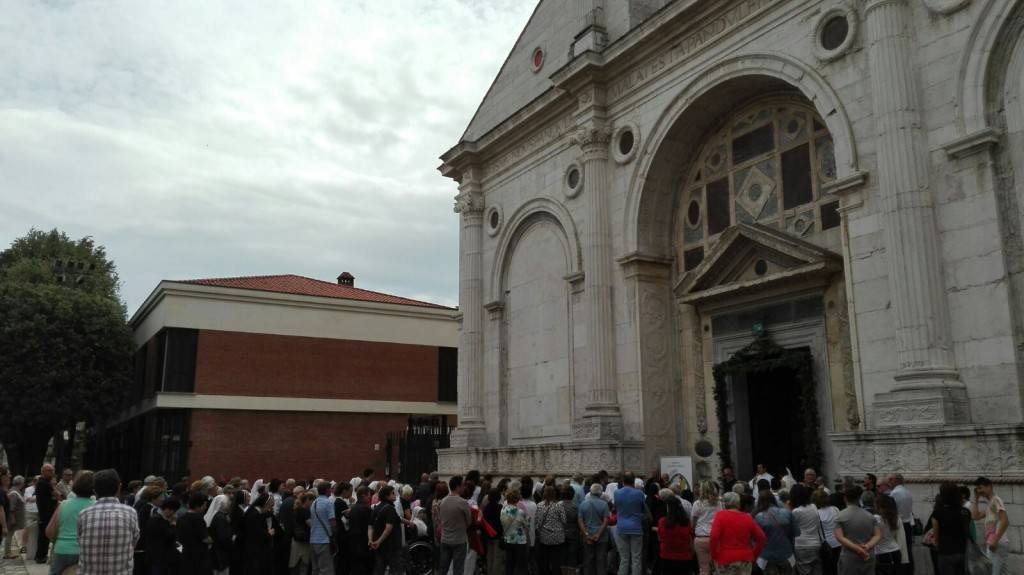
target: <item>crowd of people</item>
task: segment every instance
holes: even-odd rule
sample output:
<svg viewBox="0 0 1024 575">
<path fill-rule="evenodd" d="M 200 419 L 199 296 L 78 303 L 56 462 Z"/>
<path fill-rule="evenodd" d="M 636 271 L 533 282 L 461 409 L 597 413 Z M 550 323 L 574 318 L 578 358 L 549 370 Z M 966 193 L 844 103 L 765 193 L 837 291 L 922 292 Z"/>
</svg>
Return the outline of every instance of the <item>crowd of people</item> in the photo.
<svg viewBox="0 0 1024 575">
<path fill-rule="evenodd" d="M 155 475 L 123 486 L 116 470 L 65 470 L 58 482 L 53 467 L 45 464 L 36 478 L 12 477 L 0 469 L 0 524 L 6 557 L 25 556 L 49 565 L 51 575 L 76 572 L 81 575 L 386 575 L 553 575 L 574 574 L 589 575 L 750 575 L 913 575 L 915 535 L 931 550 L 933 571 L 941 575 L 1002 574 L 1008 549 L 1006 508 L 989 480 L 978 477 L 973 489 L 949 483 L 940 486 L 931 517 L 924 523 L 913 515 L 913 497 L 900 475 L 837 481 L 832 488 L 811 468 L 798 480 L 787 470 L 777 478 L 759 464 L 751 480 L 739 481 L 727 467 L 719 481 L 704 479 L 692 487 L 684 477 L 653 474 L 645 479 L 628 472 L 614 477 L 603 471 L 588 477 L 499 478 L 473 471 L 442 480 L 435 474 L 424 474 L 417 486 L 376 479 L 372 468 L 347 481 L 278 479 L 249 481 L 243 478 L 168 481 Z M 426 552 L 414 558 L 411 548 Z"/>
</svg>

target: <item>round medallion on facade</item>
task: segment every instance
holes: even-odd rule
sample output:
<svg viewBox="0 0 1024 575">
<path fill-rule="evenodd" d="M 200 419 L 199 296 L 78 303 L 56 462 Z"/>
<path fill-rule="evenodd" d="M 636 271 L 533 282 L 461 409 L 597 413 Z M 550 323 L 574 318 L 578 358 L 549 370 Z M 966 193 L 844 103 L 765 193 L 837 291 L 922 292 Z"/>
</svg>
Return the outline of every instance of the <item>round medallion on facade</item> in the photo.
<svg viewBox="0 0 1024 575">
<path fill-rule="evenodd" d="M 639 129 L 634 123 L 627 123 L 621 125 L 615 129 L 612 135 L 612 148 L 615 161 L 620 164 L 624 164 L 629 162 L 634 158 L 639 147 Z"/>
<path fill-rule="evenodd" d="M 710 457 L 714 452 L 714 448 L 712 444 L 708 441 L 704 439 L 698 440 L 695 445 L 695 452 L 698 456 L 703 457 Z"/>
<path fill-rule="evenodd" d="M 539 72 L 542 68 L 544 64 L 545 58 L 545 54 L 544 50 L 540 47 L 536 47 L 533 52 L 531 58 L 531 64 L 533 73 Z"/>
<path fill-rule="evenodd" d="M 574 162 L 567 167 L 563 180 L 564 184 L 564 193 L 569 198 L 573 198 L 579 195 L 583 187 L 583 172 L 581 167 L 578 163 Z"/>
<path fill-rule="evenodd" d="M 493 237 L 497 234 L 500 229 L 503 222 L 503 216 L 499 205 L 493 205 L 488 208 L 485 216 L 486 228 L 488 234 Z"/>
<path fill-rule="evenodd" d="M 818 59 L 825 62 L 833 61 L 845 55 L 851 48 L 855 39 L 857 30 L 857 17 L 852 7 L 841 5 L 825 10 L 818 19 L 815 28 L 813 45 L 815 54 Z"/>
</svg>

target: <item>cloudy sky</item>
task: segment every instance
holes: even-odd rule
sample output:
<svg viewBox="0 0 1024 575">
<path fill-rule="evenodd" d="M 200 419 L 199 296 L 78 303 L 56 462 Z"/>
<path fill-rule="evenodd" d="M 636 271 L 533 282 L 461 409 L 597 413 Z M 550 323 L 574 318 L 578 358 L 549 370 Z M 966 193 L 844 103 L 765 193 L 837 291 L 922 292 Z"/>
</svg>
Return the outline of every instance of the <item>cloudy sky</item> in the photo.
<svg viewBox="0 0 1024 575">
<path fill-rule="evenodd" d="M 90 235 L 106 247 L 120 269 L 128 312 L 132 313 L 161 279 L 292 273 L 330 280 L 343 270 L 356 274 L 358 286 L 454 305 L 457 301 L 457 216 L 451 212 L 456 185 L 438 175 L 438 157 L 458 139 L 533 8 L 532 0 L 93 0 L 0 0 L 0 249 L 32 228 L 60 228 L 74 237 Z"/>
</svg>

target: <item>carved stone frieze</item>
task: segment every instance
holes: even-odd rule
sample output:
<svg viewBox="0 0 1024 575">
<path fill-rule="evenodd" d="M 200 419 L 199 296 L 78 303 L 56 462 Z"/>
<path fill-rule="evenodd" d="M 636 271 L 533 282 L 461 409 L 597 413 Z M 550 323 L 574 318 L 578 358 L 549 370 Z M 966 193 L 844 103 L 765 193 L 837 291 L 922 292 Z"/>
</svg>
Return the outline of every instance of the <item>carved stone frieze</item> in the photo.
<svg viewBox="0 0 1024 575">
<path fill-rule="evenodd" d="M 921 477 L 944 477 L 976 475 L 982 474 L 993 477 L 1019 477 L 1024 470 L 1024 436 L 1018 426 L 1003 426 L 994 430 L 971 426 L 959 426 L 955 428 L 937 427 L 929 432 L 915 431 L 888 431 L 832 434 L 831 439 L 835 443 L 839 472 L 843 475 L 856 475 L 869 472 L 877 474 L 895 472 Z"/>
<path fill-rule="evenodd" d="M 439 472 L 444 475 L 463 473 L 471 469 L 478 469 L 482 472 L 509 475 L 519 475 L 526 474 L 540 476 L 551 474 L 566 476 L 581 472 L 592 473 L 603 469 L 613 473 L 629 470 L 641 471 L 643 462 L 643 445 L 638 442 L 604 445 L 595 443 L 565 444 L 478 449 L 468 448 L 454 448 L 438 450 Z"/>
<path fill-rule="evenodd" d="M 861 420 L 859 405 L 859 400 L 856 389 L 852 347 L 849 312 L 845 289 L 838 289 L 837 294 L 837 303 L 835 307 L 835 316 L 841 327 L 841 334 L 839 341 L 842 365 L 842 392 L 846 399 L 845 416 L 850 429 L 856 429 L 860 426 Z"/>
</svg>

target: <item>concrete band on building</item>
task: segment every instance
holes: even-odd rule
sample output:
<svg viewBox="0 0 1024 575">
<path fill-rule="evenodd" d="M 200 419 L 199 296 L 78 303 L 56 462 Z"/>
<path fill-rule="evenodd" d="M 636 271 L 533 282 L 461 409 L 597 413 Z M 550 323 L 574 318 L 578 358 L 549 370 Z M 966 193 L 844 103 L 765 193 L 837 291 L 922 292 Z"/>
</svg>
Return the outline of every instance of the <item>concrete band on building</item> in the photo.
<svg viewBox="0 0 1024 575">
<path fill-rule="evenodd" d="M 660 455 L 691 455 L 699 477 L 716 477 L 724 460 L 749 477 L 755 463 L 796 468 L 806 460 L 830 478 L 901 472 L 913 483 L 920 517 L 928 517 L 937 482 L 987 476 L 1007 486 L 1000 493 L 1024 505 L 1024 239 L 1024 0 L 715 1 L 583 0 L 574 3 L 541 1 L 459 142 L 442 156 L 441 172 L 459 183 L 461 333 L 459 427 L 440 459 L 443 473 L 476 468 L 501 475 L 657 469 Z M 1011 512 L 1011 546 L 1019 553 L 1024 511 Z M 810 428 L 821 444 L 790 440 Z"/>
<path fill-rule="evenodd" d="M 106 425 L 94 448 L 95 465 L 116 467 L 130 479 L 156 473 L 172 480 L 184 476 L 269 478 L 354 477 L 367 467 L 401 476 L 399 453 L 411 429 L 433 428 L 444 441 L 456 419 L 457 309 L 356 288 L 351 274 L 341 274 L 337 284 L 296 276 L 266 276 L 161 282 L 131 320 L 136 344 L 134 388 L 121 413 Z M 416 473 L 435 468 L 435 460 Z"/>
</svg>

